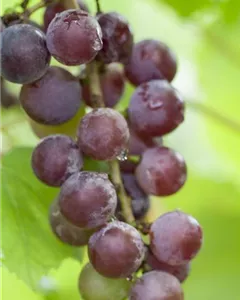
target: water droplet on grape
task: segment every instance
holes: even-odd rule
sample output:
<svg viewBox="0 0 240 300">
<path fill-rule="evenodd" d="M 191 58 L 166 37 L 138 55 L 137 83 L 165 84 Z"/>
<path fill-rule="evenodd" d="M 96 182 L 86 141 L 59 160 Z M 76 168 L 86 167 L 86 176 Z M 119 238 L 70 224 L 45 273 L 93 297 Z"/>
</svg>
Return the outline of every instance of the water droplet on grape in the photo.
<svg viewBox="0 0 240 300">
<path fill-rule="evenodd" d="M 124 151 L 123 149 L 117 157 L 118 160 L 121 161 L 126 161 L 127 160 L 127 156 L 128 152 L 127 149 L 124 149 Z"/>
<path fill-rule="evenodd" d="M 163 102 L 159 101 L 159 99 L 151 99 L 150 101 L 149 99 L 148 106 L 151 110 L 156 110 L 162 107 L 163 106 Z"/>
</svg>

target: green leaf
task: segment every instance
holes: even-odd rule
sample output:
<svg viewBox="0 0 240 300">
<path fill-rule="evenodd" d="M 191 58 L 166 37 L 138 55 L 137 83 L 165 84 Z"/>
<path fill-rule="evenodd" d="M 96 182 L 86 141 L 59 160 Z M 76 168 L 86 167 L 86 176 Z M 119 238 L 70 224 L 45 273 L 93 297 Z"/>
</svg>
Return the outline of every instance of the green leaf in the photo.
<svg viewBox="0 0 240 300">
<path fill-rule="evenodd" d="M 2 233 L 2 246 L 3 264 L 12 272 L 16 273 L 16 275 L 34 289 L 38 288 L 40 278 L 47 273 L 50 269 L 58 267 L 62 260 L 69 257 L 81 258 L 81 250 L 60 243 L 51 232 L 48 222 L 48 209 L 51 202 L 59 191 L 55 188 L 51 188 L 44 185 L 35 178 L 31 169 L 30 162 L 32 148 L 16 148 L 12 151 L 3 157 L 2 164 L 2 225 L 4 229 Z"/>
</svg>

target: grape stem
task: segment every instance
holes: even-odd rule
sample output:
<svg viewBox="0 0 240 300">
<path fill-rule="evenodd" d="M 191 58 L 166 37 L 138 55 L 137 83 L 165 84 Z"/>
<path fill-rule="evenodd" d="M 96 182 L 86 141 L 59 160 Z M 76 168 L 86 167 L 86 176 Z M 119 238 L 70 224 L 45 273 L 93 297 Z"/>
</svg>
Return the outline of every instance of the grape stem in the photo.
<svg viewBox="0 0 240 300">
<path fill-rule="evenodd" d="M 100 1 L 98 0 L 96 0 L 97 14 L 100 14 L 101 12 Z"/>
</svg>

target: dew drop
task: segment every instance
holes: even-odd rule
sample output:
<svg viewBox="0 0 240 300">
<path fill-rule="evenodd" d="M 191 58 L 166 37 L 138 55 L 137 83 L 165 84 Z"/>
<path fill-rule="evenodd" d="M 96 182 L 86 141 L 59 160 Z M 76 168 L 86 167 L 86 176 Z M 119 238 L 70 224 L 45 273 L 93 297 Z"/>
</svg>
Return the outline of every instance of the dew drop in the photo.
<svg viewBox="0 0 240 300">
<path fill-rule="evenodd" d="M 118 160 L 121 161 L 126 161 L 127 159 L 128 150 L 126 149 L 124 149 L 124 151 L 123 149 L 117 157 Z"/>
</svg>

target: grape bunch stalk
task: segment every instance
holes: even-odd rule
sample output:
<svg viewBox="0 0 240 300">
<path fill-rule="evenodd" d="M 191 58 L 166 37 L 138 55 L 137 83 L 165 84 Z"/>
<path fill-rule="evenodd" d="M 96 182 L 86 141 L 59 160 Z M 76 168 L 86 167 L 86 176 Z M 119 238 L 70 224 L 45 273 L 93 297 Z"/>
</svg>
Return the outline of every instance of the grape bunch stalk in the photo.
<svg viewBox="0 0 240 300">
<path fill-rule="evenodd" d="M 171 84 L 177 70 L 176 57 L 166 44 L 160 41 L 151 39 L 135 42 L 131 28 L 126 18 L 117 12 L 102 12 L 98 0 L 96 16 L 92 16 L 83 0 L 73 0 L 49 1 L 44 0 L 32 10 L 25 1 L 24 13 L 18 13 L 14 20 L 8 15 L 2 16 L 1 35 L 1 76 L 6 80 L 22 85 L 20 96 L 20 102 L 36 134 L 42 138 L 32 153 L 32 169 L 39 180 L 48 185 L 59 188 L 59 193 L 49 209 L 49 224 L 55 236 L 61 241 L 74 247 L 87 246 L 89 261 L 82 270 L 78 280 L 79 291 L 83 299 L 88 300 L 182 300 L 184 296 L 181 284 L 188 276 L 192 259 L 198 254 L 202 244 L 202 230 L 197 220 L 189 214 L 176 210 L 161 215 L 151 224 L 145 220 L 150 207 L 150 196 L 169 196 L 179 191 L 186 181 L 187 170 L 184 158 L 177 152 L 165 146 L 161 138 L 176 129 L 184 120 L 184 103 L 178 92 Z M 121 113 L 114 108 L 121 98 L 127 80 L 136 88 L 131 97 L 127 111 Z M 80 118 L 74 138 L 64 134 L 64 126 L 70 123 L 84 104 L 89 107 L 88 112 Z M 28 18 L 31 12 L 45 5 L 44 27 L 31 23 Z M 68 69 L 50 65 L 51 57 L 66 66 L 82 66 L 80 77 L 73 76 Z M 94 161 L 103 161 L 108 164 L 108 172 L 104 172 L 100 169 L 88 170 L 85 166 L 86 159 Z M 48 135 L 48 127 L 50 132 L 55 134 Z"/>
</svg>

